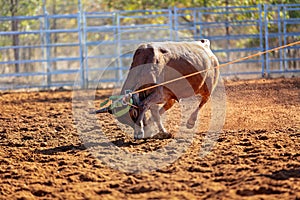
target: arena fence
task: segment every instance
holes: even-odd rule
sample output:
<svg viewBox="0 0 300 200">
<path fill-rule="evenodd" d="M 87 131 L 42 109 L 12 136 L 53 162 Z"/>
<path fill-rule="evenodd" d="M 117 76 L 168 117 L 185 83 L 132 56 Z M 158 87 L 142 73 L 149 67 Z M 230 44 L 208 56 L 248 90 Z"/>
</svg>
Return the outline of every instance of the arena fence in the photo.
<svg viewBox="0 0 300 200">
<path fill-rule="evenodd" d="M 78 14 L 50 15 L 44 10 L 44 15 L 30 16 L 0 17 L 1 24 L 0 28 L 0 90 L 27 88 L 43 88 L 73 86 L 74 84 L 86 88 L 101 84 L 117 84 L 123 81 L 131 62 L 133 51 L 140 43 L 154 41 L 179 41 L 198 40 L 202 38 L 211 39 L 211 47 L 222 64 L 248 55 L 300 40 L 300 4 L 239 6 L 233 7 L 174 8 L 155 10 L 144 10 L 105 12 L 85 12 L 80 8 Z M 256 77 L 300 73 L 300 45 L 281 50 L 275 53 L 263 55 L 253 59 L 234 64 L 222 69 L 222 76 L 236 76 L 240 77 L 257 76 Z M 10 30 L 12 23 L 22 24 L 18 30 Z"/>
</svg>

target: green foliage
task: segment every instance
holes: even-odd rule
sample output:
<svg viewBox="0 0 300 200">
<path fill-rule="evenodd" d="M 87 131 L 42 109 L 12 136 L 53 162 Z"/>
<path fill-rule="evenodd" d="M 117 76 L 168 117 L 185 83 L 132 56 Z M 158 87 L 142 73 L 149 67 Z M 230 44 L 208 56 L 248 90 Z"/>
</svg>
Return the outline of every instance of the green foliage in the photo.
<svg viewBox="0 0 300 200">
<path fill-rule="evenodd" d="M 188 7 L 206 7 L 227 6 L 254 6 L 260 4 L 271 4 L 275 5 L 280 4 L 290 4 L 299 3 L 299 0 L 214 0 L 216 1 L 205 0 L 150 0 L 81 0 L 83 6 L 83 10 L 89 12 L 99 11 L 134 10 L 142 10 L 163 9 L 173 7 L 175 6 L 179 8 Z M 74 14 L 78 12 L 78 0 L 4 0 L 0 0 L 0 16 L 30 16 L 39 14 L 43 14 L 43 4 L 44 2 L 48 14 Z M 37 30 L 41 28 L 41 21 L 37 20 L 19 20 L 17 24 L 17 30 L 21 31 L 28 30 Z M 123 19 L 122 23 L 131 24 L 148 24 L 152 23 L 161 24 L 165 23 L 166 18 L 162 17 L 158 18 L 129 19 Z M 230 20 L 240 21 L 259 18 L 258 13 L 229 13 L 226 17 Z M 67 21 L 51 19 L 50 22 L 50 28 L 74 28 L 77 24 L 76 19 Z M 22 35 L 20 38 L 20 44 L 22 41 L 27 44 L 31 41 L 39 41 L 38 35 Z M 236 42 L 236 46 L 257 46 L 258 40 L 256 39 L 248 39 L 241 42 Z M 73 39 L 71 35 L 67 35 L 62 37 L 52 34 L 52 40 L 58 42 L 65 42 L 70 41 Z M 11 21 L 5 21 L 0 24 L 0 31 L 11 31 L 13 26 Z M 259 26 L 252 26 L 239 33 L 257 34 L 259 30 Z M 300 11 L 287 11 L 285 18 L 300 18 Z M 11 45 L 12 43 L 11 38 L 7 37 L 0 37 L 0 45 Z M 188 13 L 182 17 L 182 21 L 187 22 L 194 20 L 192 14 Z M 208 17 L 207 20 L 215 20 L 224 21 L 224 16 L 203 16 Z M 287 28 L 289 32 L 298 31 L 299 26 L 288 25 Z M 270 24 L 269 29 L 274 32 L 278 32 L 277 24 Z M 111 24 L 111 21 L 104 21 L 100 22 L 95 22 L 95 24 L 102 25 Z M 270 13 L 269 19 L 276 19 L 278 15 Z M 101 36 L 103 40 L 110 38 L 110 34 Z M 229 30 L 231 35 L 236 30 Z M 283 16 L 283 11 L 281 11 L 280 16 Z M 100 34 L 95 36 L 100 38 Z M 141 15 L 141 13 L 136 13 L 137 15 Z M 94 38 L 95 40 L 99 40 L 99 38 Z"/>
<path fill-rule="evenodd" d="M 167 8 L 171 6 L 171 7 L 175 6 L 180 8 L 181 7 L 201 7 L 222 6 L 233 6 L 246 5 L 244 6 L 250 5 L 254 5 L 266 3 L 268 3 L 271 1 L 261 0 L 227 0 L 229 1 L 223 0 L 217 0 L 213 1 L 205 0 L 176 0 L 178 1 L 170 0 L 164 0 L 160 1 L 156 0 L 117 0 L 113 1 L 109 0 L 103 0 L 104 9 L 111 10 L 129 10 L 150 9 Z"/>
<path fill-rule="evenodd" d="M 0 8 L 1 6 L 0 12 L 0 16 L 13 16 L 11 15 L 18 16 L 26 16 L 35 15 L 37 11 L 41 8 L 42 2 L 41 0 L 37 1 L 38 0 L 0 0 Z"/>
<path fill-rule="evenodd" d="M 0 8 L 1 6 L 0 12 L 0 16 L 10 17 L 13 16 L 29 16 L 36 15 L 36 14 L 41 8 L 41 1 L 31 0 L 0 0 Z M 18 22 L 18 30 L 24 30 L 29 29 L 29 27 L 35 22 L 26 20 L 23 20 Z M 7 31 L 11 29 L 11 23 L 10 21 L 6 21 L 0 24 L 0 30 L 2 30 Z"/>
</svg>

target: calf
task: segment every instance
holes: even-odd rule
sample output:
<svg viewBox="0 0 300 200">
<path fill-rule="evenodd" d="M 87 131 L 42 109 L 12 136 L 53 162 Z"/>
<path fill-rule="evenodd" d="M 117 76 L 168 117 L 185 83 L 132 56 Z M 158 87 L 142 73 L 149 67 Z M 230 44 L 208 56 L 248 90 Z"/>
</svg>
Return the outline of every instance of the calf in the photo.
<svg viewBox="0 0 300 200">
<path fill-rule="evenodd" d="M 157 125 L 160 132 L 160 137 L 167 138 L 173 136 L 167 132 L 162 123 L 160 116 L 166 111 L 172 107 L 175 102 L 181 99 L 197 95 L 202 97 L 199 105 L 191 115 L 186 124 L 187 128 L 193 128 L 197 119 L 197 116 L 201 108 L 206 104 L 218 81 L 219 73 L 219 65 L 218 60 L 210 49 L 210 40 L 203 39 L 199 41 L 187 42 L 157 42 L 141 44 L 135 52 L 133 57 L 133 61 L 127 77 L 122 87 L 121 94 L 125 94 L 127 90 L 132 92 L 125 97 L 129 97 L 131 103 L 117 108 L 107 107 L 96 112 L 102 112 L 117 113 L 125 107 L 129 108 L 127 112 L 116 117 L 119 122 L 129 125 L 134 128 L 134 138 L 139 139 L 144 138 L 148 127 L 145 113 L 150 109 L 154 121 Z M 183 76 L 195 73 L 195 75 L 183 78 Z M 160 109 L 157 104 L 164 104 Z M 167 80 L 171 82 L 164 84 Z M 176 81 L 172 82 L 176 78 Z"/>
</svg>

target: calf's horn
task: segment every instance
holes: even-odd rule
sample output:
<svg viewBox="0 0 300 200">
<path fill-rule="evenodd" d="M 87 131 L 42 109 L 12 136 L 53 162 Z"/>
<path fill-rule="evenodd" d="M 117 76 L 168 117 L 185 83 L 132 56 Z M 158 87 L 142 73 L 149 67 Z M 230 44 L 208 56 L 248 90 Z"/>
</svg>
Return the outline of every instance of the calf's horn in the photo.
<svg viewBox="0 0 300 200">
<path fill-rule="evenodd" d="M 90 114 L 106 113 L 112 113 L 109 105 L 108 107 L 102 108 L 98 110 L 90 112 Z"/>
</svg>

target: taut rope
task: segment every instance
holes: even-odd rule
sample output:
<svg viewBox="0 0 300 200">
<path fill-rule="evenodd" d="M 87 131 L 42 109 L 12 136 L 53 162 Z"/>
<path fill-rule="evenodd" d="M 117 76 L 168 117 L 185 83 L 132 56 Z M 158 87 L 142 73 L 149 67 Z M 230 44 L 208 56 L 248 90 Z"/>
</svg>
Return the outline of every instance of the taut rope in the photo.
<svg viewBox="0 0 300 200">
<path fill-rule="evenodd" d="M 135 94 L 161 86 L 177 81 L 183 79 L 197 75 L 207 71 L 211 69 L 208 69 L 200 71 L 183 76 L 167 81 L 151 86 L 138 90 L 131 92 L 128 94 L 117 96 L 113 96 L 110 98 L 109 98 L 99 105 L 102 107 L 107 104 L 108 104 L 111 99 L 111 101 L 118 100 L 116 101 L 120 100 L 124 103 L 129 106 L 138 107 L 134 105 L 133 105 L 131 100 L 129 97 L 129 101 L 124 100 L 129 96 L 130 97 L 134 94 Z M 292 46 L 299 44 L 300 44 L 300 41 L 295 41 L 297 42 L 290 43 L 286 45 L 281 46 L 268 50 L 261 52 L 237 59 L 214 67 L 212 69 L 228 66 L 228 65 L 243 61 L 251 58 L 275 51 Z"/>
<path fill-rule="evenodd" d="M 289 43 L 289 44 L 278 47 L 268 50 L 261 52 L 248 56 L 237 59 L 233 61 L 228 62 L 214 67 L 213 69 L 215 68 L 219 68 L 223 67 L 242 61 L 258 56 L 275 51 L 288 47 L 300 44 L 300 41 L 295 41 L 297 42 Z M 138 93 L 151 89 L 168 84 L 179 80 L 194 76 L 210 70 L 211 69 L 207 69 L 205 70 L 204 70 L 189 74 L 178 78 L 163 82 L 155 85 L 138 90 L 132 92 L 131 94 L 135 94 Z"/>
</svg>

